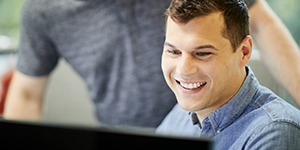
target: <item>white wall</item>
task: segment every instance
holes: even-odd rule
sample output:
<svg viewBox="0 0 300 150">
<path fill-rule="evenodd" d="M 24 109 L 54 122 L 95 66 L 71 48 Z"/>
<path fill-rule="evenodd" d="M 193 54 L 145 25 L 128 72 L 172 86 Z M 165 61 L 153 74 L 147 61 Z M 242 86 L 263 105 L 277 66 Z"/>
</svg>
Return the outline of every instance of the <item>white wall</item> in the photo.
<svg viewBox="0 0 300 150">
<path fill-rule="evenodd" d="M 74 72 L 74 71 L 71 67 L 65 60 L 61 59 L 58 65 L 54 71 L 51 75 L 49 83 L 47 89 L 47 91 L 44 97 L 44 116 L 43 121 L 58 123 L 74 124 L 83 125 L 89 125 L 93 126 L 98 124 L 93 114 L 93 107 L 92 102 L 89 98 L 85 84 L 78 74 Z"/>
</svg>

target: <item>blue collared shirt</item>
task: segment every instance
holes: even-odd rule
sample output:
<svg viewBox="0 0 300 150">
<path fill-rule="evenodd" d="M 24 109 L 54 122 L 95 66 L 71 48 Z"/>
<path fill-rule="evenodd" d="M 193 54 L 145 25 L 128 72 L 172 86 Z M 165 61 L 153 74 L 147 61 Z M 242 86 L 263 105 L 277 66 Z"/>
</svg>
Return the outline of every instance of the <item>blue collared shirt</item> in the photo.
<svg viewBox="0 0 300 150">
<path fill-rule="evenodd" d="M 175 135 L 179 136 L 206 137 L 213 138 L 215 141 L 215 148 L 227 150 L 230 149 L 271 149 L 273 150 L 300 149 L 300 111 L 283 100 L 267 88 L 260 85 L 250 67 L 246 67 L 247 72 L 247 76 L 238 92 L 225 104 L 204 119 L 201 125 L 200 124 L 195 113 L 185 111 L 177 104 L 168 115 L 157 129 L 156 133 L 160 134 Z"/>
</svg>

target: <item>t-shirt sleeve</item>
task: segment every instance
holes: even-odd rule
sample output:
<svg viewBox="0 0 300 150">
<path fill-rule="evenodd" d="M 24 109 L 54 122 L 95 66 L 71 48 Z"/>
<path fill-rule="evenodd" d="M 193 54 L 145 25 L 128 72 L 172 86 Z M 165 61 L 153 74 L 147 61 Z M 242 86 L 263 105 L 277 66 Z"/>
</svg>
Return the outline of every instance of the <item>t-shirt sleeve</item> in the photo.
<svg viewBox="0 0 300 150">
<path fill-rule="evenodd" d="M 249 8 L 258 0 L 245 0 L 245 2 L 248 8 Z"/>
<path fill-rule="evenodd" d="M 39 0 L 29 0 L 24 2 L 21 16 L 21 20 L 20 39 L 18 51 L 19 51 L 19 56 L 16 68 L 19 71 L 25 74 L 32 76 L 44 76 L 49 74 L 55 67 L 58 61 L 59 56 L 51 39 L 49 35 L 49 26 L 46 20 L 46 14 L 43 7 L 47 7 L 37 1 Z"/>
</svg>

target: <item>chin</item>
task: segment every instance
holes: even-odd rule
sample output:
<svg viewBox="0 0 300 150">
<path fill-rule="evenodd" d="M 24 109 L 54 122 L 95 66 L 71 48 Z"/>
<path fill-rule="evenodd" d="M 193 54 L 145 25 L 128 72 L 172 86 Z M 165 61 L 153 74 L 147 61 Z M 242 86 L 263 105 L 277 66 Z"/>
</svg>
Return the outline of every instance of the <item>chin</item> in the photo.
<svg viewBox="0 0 300 150">
<path fill-rule="evenodd" d="M 201 110 L 205 108 L 205 105 L 204 105 L 200 103 L 199 104 L 199 100 L 191 100 L 183 99 L 185 100 L 179 99 L 178 98 L 178 102 L 181 107 L 182 108 L 187 111 L 193 112 Z"/>
</svg>

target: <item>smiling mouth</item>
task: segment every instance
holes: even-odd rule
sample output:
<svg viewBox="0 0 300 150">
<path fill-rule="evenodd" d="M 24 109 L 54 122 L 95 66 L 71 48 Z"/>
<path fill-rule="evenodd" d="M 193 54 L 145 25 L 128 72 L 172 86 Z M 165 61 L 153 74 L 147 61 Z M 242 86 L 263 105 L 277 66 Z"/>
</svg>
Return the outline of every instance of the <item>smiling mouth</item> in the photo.
<svg viewBox="0 0 300 150">
<path fill-rule="evenodd" d="M 184 88 L 187 89 L 191 90 L 196 89 L 202 87 L 208 83 L 204 82 L 200 82 L 188 83 L 181 82 L 177 80 L 176 81 L 177 83 Z"/>
</svg>

